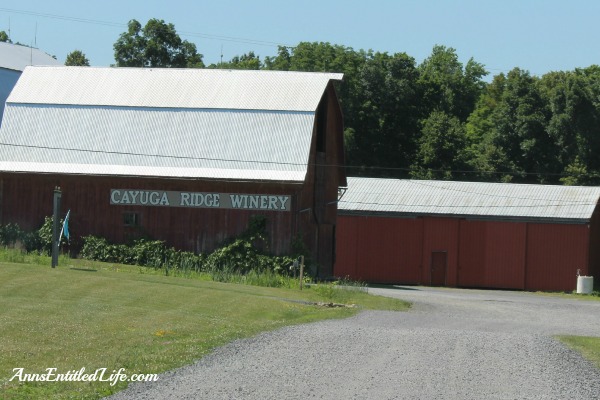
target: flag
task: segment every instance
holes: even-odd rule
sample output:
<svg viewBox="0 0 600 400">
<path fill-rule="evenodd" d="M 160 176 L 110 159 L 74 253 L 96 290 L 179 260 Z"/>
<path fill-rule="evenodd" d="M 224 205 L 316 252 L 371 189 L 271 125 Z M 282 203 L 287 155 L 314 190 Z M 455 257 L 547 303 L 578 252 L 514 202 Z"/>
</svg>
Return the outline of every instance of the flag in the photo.
<svg viewBox="0 0 600 400">
<path fill-rule="evenodd" d="M 68 239 L 66 240 L 70 240 L 70 236 L 69 231 L 68 224 L 70 212 L 70 210 L 69 209 L 64 220 L 59 239 L 58 244 L 59 242 L 59 245 L 63 235 Z"/>
</svg>

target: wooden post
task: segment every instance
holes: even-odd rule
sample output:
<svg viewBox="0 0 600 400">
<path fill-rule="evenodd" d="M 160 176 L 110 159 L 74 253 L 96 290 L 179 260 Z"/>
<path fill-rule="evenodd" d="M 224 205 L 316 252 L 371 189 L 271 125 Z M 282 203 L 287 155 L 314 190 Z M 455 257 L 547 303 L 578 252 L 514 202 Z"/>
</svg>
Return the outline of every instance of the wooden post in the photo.
<svg viewBox="0 0 600 400">
<path fill-rule="evenodd" d="M 300 269 L 300 290 L 302 290 L 303 286 L 303 279 L 304 261 L 304 257 L 302 254 L 301 258 Z"/>
<path fill-rule="evenodd" d="M 61 194 L 60 187 L 56 187 L 54 191 L 53 204 L 53 214 L 52 237 L 52 256 L 51 267 L 54 268 L 58 265 L 59 243 L 59 218 L 61 199 Z"/>
<path fill-rule="evenodd" d="M 0 178 L 0 225 L 2 225 L 3 221 L 2 208 L 3 210 L 3 178 Z"/>
</svg>

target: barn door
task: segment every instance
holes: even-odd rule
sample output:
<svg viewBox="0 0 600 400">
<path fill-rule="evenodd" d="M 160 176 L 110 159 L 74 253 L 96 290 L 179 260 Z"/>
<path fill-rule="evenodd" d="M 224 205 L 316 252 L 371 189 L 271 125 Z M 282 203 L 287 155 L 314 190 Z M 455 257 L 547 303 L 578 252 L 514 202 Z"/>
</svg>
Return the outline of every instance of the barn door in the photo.
<svg viewBox="0 0 600 400">
<path fill-rule="evenodd" d="M 447 252 L 438 251 L 436 252 L 432 252 L 431 261 L 431 286 L 445 286 L 446 282 L 447 255 Z"/>
</svg>

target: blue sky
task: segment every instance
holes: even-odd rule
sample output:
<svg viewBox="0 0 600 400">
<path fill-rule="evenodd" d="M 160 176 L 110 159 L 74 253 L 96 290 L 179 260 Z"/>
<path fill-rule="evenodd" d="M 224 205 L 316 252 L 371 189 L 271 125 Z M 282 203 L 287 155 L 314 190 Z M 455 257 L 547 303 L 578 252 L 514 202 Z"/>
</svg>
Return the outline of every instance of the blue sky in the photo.
<svg viewBox="0 0 600 400">
<path fill-rule="evenodd" d="M 112 46 L 131 18 L 145 24 L 149 18 L 158 18 L 174 24 L 181 37 L 195 43 L 206 64 L 218 63 L 222 48 L 224 61 L 252 50 L 262 58 L 276 54 L 278 44 L 292 46 L 302 41 L 323 41 L 355 48 L 393 53 L 405 52 L 420 62 L 430 54 L 433 46 L 437 44 L 455 48 L 462 62 L 472 58 L 486 66 L 491 76 L 518 66 L 536 75 L 558 70 L 568 70 L 600 63 L 600 1 L 592 0 L 382 0 L 321 0 L 285 1 L 251 0 L 172 1 L 134 0 L 75 1 L 21 0 L 0 5 L 0 30 L 10 31 L 12 40 L 38 47 L 63 62 L 69 52 L 78 49 L 85 53 L 93 66 L 107 66 L 114 62 Z"/>
</svg>

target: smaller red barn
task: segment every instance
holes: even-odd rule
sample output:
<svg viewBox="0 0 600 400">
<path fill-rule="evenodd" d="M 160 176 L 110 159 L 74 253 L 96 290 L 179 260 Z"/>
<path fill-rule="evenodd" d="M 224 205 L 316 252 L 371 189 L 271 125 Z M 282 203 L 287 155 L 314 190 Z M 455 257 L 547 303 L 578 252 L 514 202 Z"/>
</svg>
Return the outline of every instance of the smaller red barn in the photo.
<svg viewBox="0 0 600 400">
<path fill-rule="evenodd" d="M 375 283 L 415 284 L 441 286 L 570 291 L 575 289 L 577 273 L 600 277 L 600 214 L 597 209 L 600 193 L 600 188 L 563 186 L 358 178 L 348 178 L 348 189 L 339 204 L 336 249 L 335 275 Z"/>
</svg>

